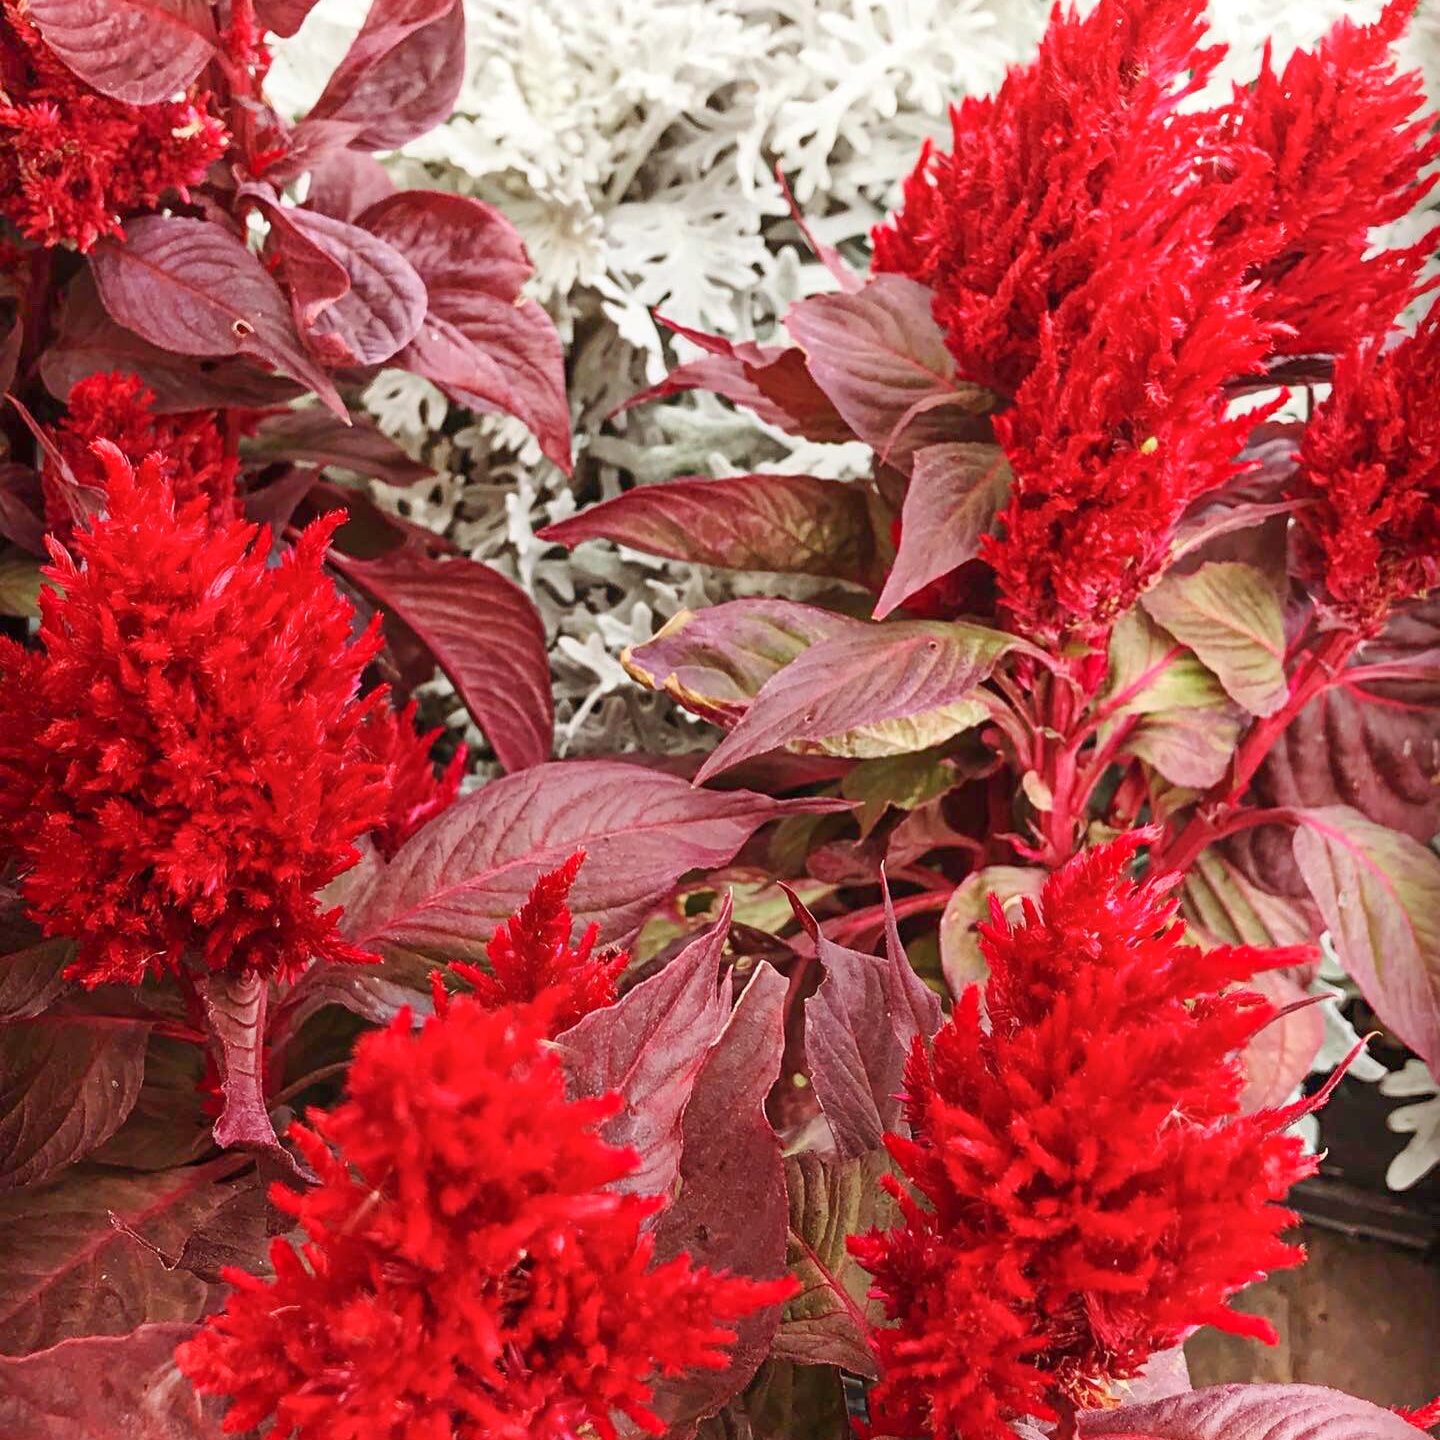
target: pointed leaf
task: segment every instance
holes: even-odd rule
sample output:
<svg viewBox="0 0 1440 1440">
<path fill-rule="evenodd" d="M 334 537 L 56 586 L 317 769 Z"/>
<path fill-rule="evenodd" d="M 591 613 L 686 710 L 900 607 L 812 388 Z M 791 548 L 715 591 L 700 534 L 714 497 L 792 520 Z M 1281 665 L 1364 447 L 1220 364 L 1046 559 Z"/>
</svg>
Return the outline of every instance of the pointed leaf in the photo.
<svg viewBox="0 0 1440 1440">
<path fill-rule="evenodd" d="M 438 960 L 484 960 L 484 947 L 497 925 L 521 906 L 534 880 L 583 847 L 589 856 L 569 897 L 578 927 L 597 922 L 603 942 L 624 940 L 687 870 L 711 870 L 728 862 L 760 824 L 786 815 L 836 809 L 836 801 L 779 800 L 746 791 L 712 792 L 697 790 L 679 777 L 615 761 L 573 761 L 543 765 L 503 778 L 460 800 L 414 836 L 381 872 L 373 885 L 347 908 L 344 927 L 350 940 L 388 955 L 407 954 Z"/>
<path fill-rule="evenodd" d="M 533 602 L 516 584 L 489 567 L 465 557 L 435 557 L 413 546 L 401 546 L 373 560 L 361 560 L 332 551 L 331 563 L 358 588 L 409 628 L 453 683 L 459 696 L 508 771 L 542 763 L 551 754 L 554 716 L 543 624 Z"/>
<path fill-rule="evenodd" d="M 132 105 L 153 105 L 188 87 L 216 52 L 216 32 L 208 0 L 26 0 L 26 15 L 38 28 L 46 44 L 70 70 L 103 94 Z"/>
<path fill-rule="evenodd" d="M 1204 1388 L 1145 1405 L 1127 1406 L 1112 1410 L 1083 1412 L 1078 1419 L 1080 1440 L 1109 1440 L 1113 1437 L 1131 1437 L 1135 1440 L 1415 1440 L 1417 1430 L 1392 1412 L 1334 1390 L 1312 1385 L 1240 1384 Z"/>
<path fill-rule="evenodd" d="M 433 480 L 436 474 L 431 468 L 412 458 L 365 415 L 355 415 L 348 427 L 320 407 L 312 406 L 269 414 L 260 423 L 244 451 L 268 459 L 286 459 L 345 471 L 367 478 L 402 487 Z"/>
<path fill-rule="evenodd" d="M 924 447 L 915 452 L 913 474 L 905 494 L 899 549 L 874 612 L 877 619 L 885 617 L 921 589 L 977 555 L 981 537 L 988 532 L 1007 495 L 1011 478 L 1008 460 L 998 445 L 966 442 L 949 442 Z"/>
<path fill-rule="evenodd" d="M 46 939 L 26 917 L 22 904 L 0 906 L 0 1021 L 26 1020 L 43 1013 L 60 994 L 64 986 L 63 972 L 74 956 L 73 943 L 62 939 Z"/>
<path fill-rule="evenodd" d="M 1308 915 L 1294 900 L 1271 894 L 1250 880 L 1219 848 L 1212 846 L 1203 851 L 1187 870 L 1181 892 L 1184 915 L 1218 943 L 1254 946 L 1264 948 L 1311 944 L 1319 940 Z"/>
<path fill-rule="evenodd" d="M 0 1432 L 9 1440 L 139 1440 L 222 1440 L 221 1418 L 227 1402 L 215 1397 L 202 1400 L 174 1365 L 174 1348 L 195 1333 L 191 1324 L 145 1324 L 127 1334 L 76 1338 L 19 1359 L 0 1359 Z"/>
<path fill-rule="evenodd" d="M 932 318 L 930 292 L 921 284 L 897 274 L 876 276 L 858 293 L 818 295 L 795 303 L 786 313 L 784 325 L 804 351 L 810 373 L 857 435 L 889 463 L 905 470 L 919 447 L 960 437 L 982 438 L 999 397 L 984 388 L 956 379 L 954 360 L 945 345 L 943 333 Z"/>
<path fill-rule="evenodd" d="M 754 756 L 787 745 L 863 759 L 927 748 L 983 719 L 989 708 L 975 693 L 1001 656 L 1018 643 L 1014 638 L 979 626 L 919 621 L 868 626 L 813 645 L 766 683 L 745 716 L 698 772 L 697 783 Z"/>
<path fill-rule="evenodd" d="M 829 611 L 786 600 L 757 598 L 731 601 L 696 612 L 681 610 L 649 642 L 623 651 L 621 662 L 634 679 L 651 689 L 664 691 L 697 715 L 729 728 L 743 716 L 764 684 L 812 644 L 835 635 L 863 628 L 863 622 Z"/>
<path fill-rule="evenodd" d="M 679 1178 L 682 1148 L 682 1120 L 696 1082 L 731 1013 L 723 954 L 730 927 L 731 909 L 728 895 L 716 924 L 682 950 L 663 970 L 628 991 L 616 1004 L 590 1014 L 556 1039 L 572 1097 L 592 1097 L 612 1093 L 621 1095 L 624 1107 L 605 1126 L 605 1137 L 613 1146 L 633 1148 L 641 1159 L 636 1171 L 613 1187 L 627 1194 L 670 1194 Z"/>
<path fill-rule="evenodd" d="M 348 414 L 328 377 L 302 349 L 280 287 L 243 243 L 219 224 L 179 216 L 149 215 L 127 222 L 125 241 L 102 240 L 91 255 L 91 266 L 104 306 L 114 319 L 160 349 L 190 356 L 246 355 L 270 364 L 308 385 L 332 411 L 343 418 Z"/>
<path fill-rule="evenodd" d="M 1346 806 L 1301 810 L 1293 843 L 1296 862 L 1321 911 L 1342 964 L 1383 1021 L 1434 1069 L 1440 1069 L 1440 855 L 1409 837 L 1379 826 Z"/>
<path fill-rule="evenodd" d="M 1263 994 L 1282 1013 L 1263 1028 L 1247 1044 L 1241 1055 L 1246 1081 L 1241 1100 L 1242 1109 L 1248 1113 L 1285 1104 L 1308 1074 L 1325 1039 L 1326 1023 L 1322 1007 L 1316 1004 L 1302 1004 L 1307 992 L 1289 973 L 1274 970 L 1260 972 L 1246 981 L 1246 988 Z"/>
<path fill-rule="evenodd" d="M 132 1111 L 117 1132 L 90 1154 L 90 1162 L 138 1170 L 165 1170 L 191 1163 L 212 1147 L 212 1118 L 204 1113 L 204 1054 L 196 1044 L 151 1033 L 145 1057 L 143 1083 Z"/>
<path fill-rule="evenodd" d="M 1246 564 L 1219 561 L 1207 563 L 1187 574 L 1168 573 L 1141 600 L 1147 613 L 1179 641 L 1191 648 L 1235 701 L 1255 715 L 1271 715 L 1283 705 L 1289 692 L 1284 670 L 1285 638 L 1279 600 L 1272 585 L 1260 571 Z"/>
<path fill-rule="evenodd" d="M 815 575 L 865 585 L 874 580 L 879 562 L 868 488 L 860 484 L 801 475 L 754 474 L 717 479 L 689 477 L 634 488 L 542 530 L 538 538 L 572 546 L 591 539 L 605 539 L 653 554 L 732 569 Z"/>
</svg>

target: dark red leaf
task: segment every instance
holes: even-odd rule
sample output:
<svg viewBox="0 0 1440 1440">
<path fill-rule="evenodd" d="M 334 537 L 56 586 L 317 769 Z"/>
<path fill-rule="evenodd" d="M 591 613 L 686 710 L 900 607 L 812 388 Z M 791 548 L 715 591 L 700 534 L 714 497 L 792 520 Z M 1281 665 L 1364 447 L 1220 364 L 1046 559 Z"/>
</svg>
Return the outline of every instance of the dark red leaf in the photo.
<svg viewBox="0 0 1440 1440">
<path fill-rule="evenodd" d="M 855 293 L 862 289 L 866 278 L 851 267 L 835 248 L 820 241 L 815 235 L 798 207 L 790 185 L 781 166 L 777 164 L 775 174 L 792 218 L 810 248 L 843 293 Z"/>
<path fill-rule="evenodd" d="M 358 149 L 375 151 L 396 149 L 450 117 L 465 73 L 465 26 L 462 0 L 372 0 L 365 22 L 300 128 L 313 121 L 338 121 L 360 126 L 350 144 Z"/>
<path fill-rule="evenodd" d="M 213 1118 L 205 1113 L 204 1054 L 198 1044 L 152 1033 L 145 1054 L 143 1083 L 132 1111 L 117 1132 L 90 1154 L 90 1162 L 138 1170 L 165 1170 L 193 1162 L 213 1146 L 211 1131 Z"/>
<path fill-rule="evenodd" d="M 189 86 L 216 52 L 216 32 L 208 0 L 27 0 L 26 12 L 54 53 L 80 78 L 107 96 L 135 105 L 152 105 Z"/>
<path fill-rule="evenodd" d="M 363 213 L 357 222 L 404 254 L 426 284 L 430 308 L 421 330 L 395 363 L 432 380 L 459 402 L 476 409 L 514 415 L 532 431 L 546 456 L 568 473 L 571 467 L 570 418 L 565 388 L 563 347 L 550 319 L 537 303 L 521 296 L 520 288 L 533 270 L 520 237 L 500 212 L 475 200 L 443 191 L 401 191 Z"/>
<path fill-rule="evenodd" d="M 1251 1039 L 1241 1054 L 1246 1082 L 1241 1103 L 1246 1113 L 1285 1104 L 1308 1074 L 1325 1038 L 1325 1016 L 1319 1004 L 1305 1003 L 1306 991 L 1291 975 L 1283 971 L 1261 971 L 1246 982 L 1246 988 L 1262 993 L 1280 1013 Z"/>
<path fill-rule="evenodd" d="M 915 452 L 912 475 L 903 503 L 900 545 L 874 612 L 876 619 L 883 618 L 921 589 L 973 558 L 1009 492 L 1010 468 L 1003 451 L 996 445 L 961 441 L 927 446 Z"/>
<path fill-rule="evenodd" d="M 655 1250 L 660 1261 L 685 1252 L 696 1263 L 761 1280 L 772 1280 L 785 1272 L 788 1209 L 780 1144 L 765 1115 L 765 1099 L 778 1077 L 784 1046 L 783 1014 L 786 982 L 774 969 L 761 963 L 705 1061 L 683 1115 L 679 1198 L 658 1220 Z M 782 1307 L 770 1306 L 739 1321 L 729 1364 L 723 1370 L 699 1371 L 657 1387 L 655 1409 L 673 1425 L 690 1424 L 719 1410 L 748 1384 L 769 1352 Z"/>
<path fill-rule="evenodd" d="M 211 1300 L 210 1288 L 186 1271 L 165 1268 L 157 1254 L 179 1255 L 188 1237 L 233 1195 L 225 1182 L 248 1162 L 232 1155 L 200 1165 L 146 1175 L 130 1175 L 84 1167 L 43 1188 L 32 1187 L 0 1197 L 0 1354 L 26 1354 L 78 1336 L 124 1333 L 143 1323 L 198 1320 Z"/>
<path fill-rule="evenodd" d="M 345 221 L 354 221 L 362 212 L 394 193 L 396 186 L 384 166 L 372 156 L 355 150 L 333 149 L 316 158 L 310 167 L 310 185 L 305 202 L 307 209 Z"/>
<path fill-rule="evenodd" d="M 255 0 L 256 18 L 262 28 L 282 38 L 289 38 L 297 32 L 317 0 Z"/>
<path fill-rule="evenodd" d="M 760 824 L 786 815 L 843 808 L 828 800 L 779 800 L 746 791 L 697 791 L 685 779 L 617 761 L 574 761 L 540 766 L 503 778 L 460 800 L 411 839 L 381 872 L 369 892 L 350 901 L 344 924 L 348 939 L 391 956 L 409 953 L 438 961 L 484 959 L 484 946 L 498 924 L 522 905 L 535 879 L 583 847 L 589 856 L 568 899 L 579 928 L 596 921 L 603 943 L 627 939 L 683 873 L 726 865 Z"/>
<path fill-rule="evenodd" d="M 685 477 L 659 484 L 642 485 L 541 530 L 540 538 L 570 546 L 600 537 L 653 554 L 725 568 L 814 575 L 866 585 L 876 582 L 878 564 L 876 535 L 871 513 L 872 492 L 861 484 L 802 475 L 756 474 L 715 479 Z"/>
<path fill-rule="evenodd" d="M 38 511 L 42 502 L 38 473 L 30 466 L 0 461 L 0 536 L 33 555 L 44 555 L 44 524 Z"/>
<path fill-rule="evenodd" d="M 567 1087 L 574 1098 L 617 1093 L 624 1106 L 606 1125 L 605 1136 L 611 1144 L 635 1149 L 640 1164 L 614 1188 L 641 1195 L 671 1194 L 680 1175 L 683 1119 L 697 1079 L 731 1012 L 724 951 L 730 926 L 731 904 L 728 894 L 715 924 L 687 946 L 658 973 L 629 990 L 617 1003 L 587 1016 L 555 1040 L 567 1074 Z"/>
<path fill-rule="evenodd" d="M 464 557 L 434 557 L 415 547 L 404 545 L 373 560 L 363 561 L 332 551 L 331 561 L 349 581 L 406 625 L 437 660 L 507 771 L 542 763 L 551 752 L 554 718 L 543 623 L 533 603 L 517 585 L 488 567 Z"/>
<path fill-rule="evenodd" d="M 169 1440 L 222 1440 L 221 1418 L 226 1402 L 213 1398 L 202 1401 L 176 1367 L 172 1356 L 177 1345 L 195 1333 L 193 1324 L 145 1324 L 128 1334 L 77 1338 L 21 1359 L 0 1359 L 0 1432 L 9 1440 Z"/>
<path fill-rule="evenodd" d="M 906 469 L 916 450 L 927 445 L 960 438 L 983 439 L 988 433 L 988 417 L 999 398 L 985 388 L 956 379 L 954 361 L 931 314 L 930 292 L 919 283 L 898 275 L 886 274 L 872 279 L 856 294 L 819 295 L 795 303 L 785 315 L 786 328 L 804 350 L 809 372 L 856 434 L 890 464 Z"/>
<path fill-rule="evenodd" d="M 17 903 L 0 905 L 0 1023 L 30 1019 L 44 1012 L 59 995 L 64 985 L 63 971 L 73 958 L 74 944 L 63 939 L 45 939 L 25 915 L 23 906 Z"/>
<path fill-rule="evenodd" d="M 11 391 L 16 376 L 23 343 L 24 329 L 21 319 L 17 315 L 10 323 L 9 328 L 0 344 L 0 393 Z"/>
<path fill-rule="evenodd" d="M 148 1022 L 105 1018 L 62 1020 L 57 1018 L 0 1028 L 0 1191 L 36 1185 L 90 1153 L 121 1126 L 135 1103 L 142 1083 Z"/>
<path fill-rule="evenodd" d="M 242 242 L 218 224 L 175 216 L 149 215 L 128 223 L 125 242 L 103 241 L 92 254 L 91 263 L 102 302 L 113 318 L 159 348 L 190 356 L 248 355 L 283 370 L 310 387 L 332 411 L 344 419 L 348 413 L 329 379 L 302 348 L 280 287 Z"/>
<path fill-rule="evenodd" d="M 343 425 L 326 411 L 314 406 L 299 409 L 289 409 L 263 418 L 245 449 L 267 460 L 291 460 L 324 468 L 333 467 L 392 485 L 406 486 L 433 479 L 435 472 L 410 456 L 366 415 L 353 415 L 351 425 Z"/>
</svg>

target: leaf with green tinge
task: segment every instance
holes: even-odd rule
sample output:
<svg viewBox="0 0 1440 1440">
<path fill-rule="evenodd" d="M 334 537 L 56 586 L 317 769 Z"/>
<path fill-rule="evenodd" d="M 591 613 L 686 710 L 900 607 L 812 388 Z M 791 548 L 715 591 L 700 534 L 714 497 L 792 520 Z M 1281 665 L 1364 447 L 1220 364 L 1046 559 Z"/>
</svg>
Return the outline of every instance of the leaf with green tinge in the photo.
<svg viewBox="0 0 1440 1440">
<path fill-rule="evenodd" d="M 1216 561 L 1185 574 L 1167 573 L 1140 601 L 1151 618 L 1187 647 L 1215 674 L 1227 693 L 1254 715 L 1271 715 L 1284 704 L 1289 691 L 1284 669 L 1285 641 L 1280 601 L 1265 574 L 1249 564 Z"/>
<path fill-rule="evenodd" d="M 917 592 L 977 555 L 981 537 L 989 531 L 1008 493 L 1011 477 L 1008 459 L 996 444 L 953 441 L 924 447 L 915 453 L 913 474 L 905 494 L 898 551 L 874 611 L 875 619 L 883 618 Z"/>
<path fill-rule="evenodd" d="M 747 1389 L 719 1414 L 701 1423 L 695 1440 L 835 1440 L 853 1440 L 854 1431 L 849 1418 L 839 1372 L 830 1366 L 804 1366 L 773 1360 L 764 1363 Z"/>
<path fill-rule="evenodd" d="M 876 581 L 880 563 L 872 511 L 873 493 L 865 484 L 801 475 L 753 474 L 717 479 L 685 477 L 662 483 L 639 486 L 541 530 L 539 538 L 571 546 L 593 539 L 605 539 L 653 554 L 730 569 L 811 575 L 865 585 Z"/>
<path fill-rule="evenodd" d="M 37 619 L 39 615 L 39 599 L 41 579 L 39 562 L 28 557 L 17 555 L 0 556 L 0 615 Z"/>
<path fill-rule="evenodd" d="M 1258 946 L 1264 948 L 1318 943 L 1318 935 L 1303 908 L 1292 899 L 1271 894 L 1250 880 L 1220 849 L 1212 846 L 1201 852 L 1186 873 L 1181 890 L 1183 914 L 1217 943 Z"/>
<path fill-rule="evenodd" d="M 958 781 L 956 770 L 935 749 L 860 761 L 841 779 L 840 792 L 846 798 L 859 803 L 857 818 L 862 839 L 866 838 L 891 807 L 908 811 L 947 792 Z"/>
<path fill-rule="evenodd" d="M 1440 855 L 1411 838 L 1378 825 L 1346 806 L 1301 810 L 1293 842 L 1295 860 L 1323 916 L 1342 964 L 1384 1023 L 1434 1069 L 1440 1069 Z"/>
<path fill-rule="evenodd" d="M 1003 655 L 1021 642 L 1000 632 L 973 625 L 924 621 L 906 621 L 863 627 L 815 644 L 765 684 L 747 713 L 697 773 L 697 784 L 747 759 L 784 746 L 860 759 L 927 749 L 982 720 L 991 710 L 977 690 Z"/>
<path fill-rule="evenodd" d="M 939 924 L 939 940 L 942 968 L 949 991 L 956 999 L 970 984 L 981 983 L 989 976 L 988 966 L 981 951 L 976 925 L 990 918 L 989 898 L 994 896 L 1009 910 L 1013 901 L 1038 895 L 1048 872 L 1028 867 L 997 865 L 974 871 L 959 884 L 948 900 Z"/>
<path fill-rule="evenodd" d="M 815 642 L 864 627 L 861 621 L 789 600 L 757 598 L 734 600 L 699 611 L 681 610 L 647 643 L 626 649 L 620 658 L 628 673 L 647 688 L 664 691 L 691 712 L 728 728 L 739 722 L 765 683 Z"/>
<path fill-rule="evenodd" d="M 888 1228 L 898 1220 L 898 1205 L 878 1182 L 891 1168 L 887 1152 L 877 1150 L 843 1159 L 803 1151 L 786 1160 L 786 1181 L 789 1205 L 788 1264 L 804 1289 L 786 1305 L 772 1352 L 775 1358 L 810 1364 L 832 1365 L 874 1379 L 878 1372 L 866 1332 L 883 1317 L 878 1303 L 869 1300 L 870 1277 L 848 1253 L 847 1239 L 875 1227 Z"/>
</svg>

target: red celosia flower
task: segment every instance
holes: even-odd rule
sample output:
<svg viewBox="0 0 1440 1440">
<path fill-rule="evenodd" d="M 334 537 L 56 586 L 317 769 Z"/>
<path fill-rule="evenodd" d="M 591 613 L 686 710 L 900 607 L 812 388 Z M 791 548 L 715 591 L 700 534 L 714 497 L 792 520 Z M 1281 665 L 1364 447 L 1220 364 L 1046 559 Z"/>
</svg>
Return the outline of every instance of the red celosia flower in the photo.
<svg viewBox="0 0 1440 1440">
<path fill-rule="evenodd" d="M 465 767 L 467 749 L 460 745 L 438 778 L 429 755 L 442 727 L 420 733 L 416 728 L 417 704 L 412 700 L 399 713 L 387 705 L 372 708 L 361 731 L 362 744 L 371 757 L 385 767 L 389 792 L 387 815 L 371 832 L 378 850 L 389 859 L 411 836 L 452 803 L 458 794 Z"/>
<path fill-rule="evenodd" d="M 491 1012 L 462 997 L 413 1033 L 408 1014 L 359 1042 L 345 1100 L 335 1111 L 291 1132 L 321 1181 L 307 1195 L 275 1194 L 309 1237 L 298 1255 L 286 1241 L 275 1241 L 273 1282 L 231 1270 L 228 1307 L 176 1353 L 180 1366 L 202 1391 L 231 1396 L 225 1428 L 240 1432 L 274 1417 L 273 1440 L 614 1440 L 617 1414 L 653 1434 L 665 1429 L 650 1409 L 655 1380 L 727 1364 L 732 1322 L 794 1292 L 789 1278 L 762 1283 L 696 1268 L 685 1254 L 658 1265 L 644 1224 L 663 1202 L 611 1189 L 637 1166 L 636 1154 L 608 1146 L 596 1132 L 620 1104 L 617 1096 L 569 1103 L 559 1062 L 544 1041 L 548 1017 L 531 1007 Z"/>
<path fill-rule="evenodd" d="M 220 411 L 201 410 L 160 415 L 154 413 L 155 396 L 135 375 L 116 372 L 91 375 L 74 384 L 67 401 L 67 412 L 57 428 L 56 444 L 78 485 L 98 491 L 104 488 L 104 467 L 91 448 L 96 440 L 108 440 L 135 466 L 152 453 L 158 455 L 160 471 L 171 486 L 177 507 L 184 508 L 195 496 L 206 496 L 211 520 L 218 524 L 239 518 L 240 506 L 235 485 L 239 467 L 236 429 Z M 48 528 L 64 543 L 68 541 L 76 515 L 69 487 L 53 462 L 47 462 L 42 475 Z"/>
<path fill-rule="evenodd" d="M 227 136 L 221 122 L 208 112 L 209 96 L 193 90 L 181 98 L 142 107 L 101 96 L 64 66 L 44 43 L 17 0 L 4 0 L 0 21 L 0 210 L 29 239 L 47 246 L 68 244 L 86 252 L 102 236 L 123 234 L 121 220 L 130 213 L 151 208 L 170 190 L 184 195 L 187 187 L 203 180 L 209 165 L 223 153 Z"/>
<path fill-rule="evenodd" d="M 1203 1323 L 1258 1336 L 1266 1323 L 1228 1309 L 1227 1297 L 1268 1271 L 1298 1263 L 1302 1253 L 1279 1237 L 1294 1217 L 1274 1202 L 1315 1167 L 1298 1138 L 1280 1133 L 1292 1113 L 1239 1114 L 1243 1077 L 1235 1052 L 1276 1013 L 1260 995 L 1228 987 L 1290 954 L 1188 945 L 1160 886 L 1132 884 L 1126 872 L 1144 835 L 1134 834 L 1082 854 L 1054 875 L 1012 930 L 997 907 L 982 934 L 991 972 L 986 990 L 989 1030 L 981 1025 L 979 987 L 969 988 L 927 1055 L 917 1046 L 907 1072 L 907 1112 L 915 1138 L 888 1142 L 908 1186 L 895 1185 L 903 1223 L 852 1242 L 895 1326 L 874 1332 L 884 1376 L 875 1394 L 875 1433 L 943 1440 L 1010 1440 L 1009 1419 L 1055 1417 L 1056 1402 L 1086 1403 Z"/>
<path fill-rule="evenodd" d="M 561 868 L 538 877 L 523 907 L 499 927 L 487 945 L 488 970 L 458 961 L 451 968 L 474 987 L 475 998 L 489 1009 L 546 999 L 554 1035 L 572 1026 L 586 1014 L 615 1002 L 617 981 L 631 958 L 626 951 L 595 955 L 599 925 L 590 924 L 577 946 L 571 944 L 573 917 L 565 901 L 586 855 L 581 850 L 570 857 Z"/>
<path fill-rule="evenodd" d="M 1298 510 L 1296 518 L 1313 554 L 1323 582 L 1322 605 L 1347 626 L 1370 632 L 1381 627 L 1392 606 L 1440 585 L 1440 311 L 1432 310 L 1415 334 L 1387 351 L 1374 341 L 1338 362 L 1331 394 L 1319 407 L 1306 428 L 1293 493 L 1313 503 Z"/>
<path fill-rule="evenodd" d="M 274 568 L 264 533 L 239 522 L 212 528 L 202 497 L 177 510 L 154 457 L 134 472 L 119 452 L 101 442 L 109 513 L 76 533 L 74 560 L 56 544 L 41 600 L 43 659 L 28 662 L 24 700 L 38 723 L 0 732 L 0 769 L 22 823 L 9 825 L 8 847 L 19 860 L 24 896 L 46 933 L 75 937 L 78 955 L 68 974 L 88 984 L 135 981 L 192 960 L 211 970 L 290 974 L 317 956 L 340 960 L 368 959 L 338 938 L 335 913 L 320 910 L 314 893 L 355 860 L 354 840 L 384 816 L 384 775 L 362 749 L 358 732 L 369 705 L 355 700 L 358 676 L 380 643 L 375 628 L 356 640 L 353 611 L 322 571 L 324 552 L 341 514 L 314 524 Z"/>
<path fill-rule="evenodd" d="M 1266 55 L 1255 84 L 1237 91 L 1234 103 L 1220 117 L 1221 128 L 1238 141 L 1258 148 L 1273 162 L 1247 190 L 1227 226 L 1237 233 L 1260 227 L 1276 237 L 1270 256 L 1257 268 L 1260 319 L 1277 324 L 1273 349 L 1282 354 L 1342 353 L 1364 336 L 1383 334 L 1408 302 L 1423 264 L 1437 246 L 1435 230 L 1411 247 L 1371 251 L 1371 229 L 1410 214 L 1437 179 L 1421 173 L 1440 153 L 1440 133 L 1432 133 L 1434 116 L 1416 116 L 1426 103 L 1421 74 L 1398 66 L 1390 46 L 1402 36 L 1415 6 L 1412 0 L 1392 0 L 1375 24 L 1361 27 L 1342 17 L 1311 51 L 1296 50 L 1278 75 Z"/>
</svg>

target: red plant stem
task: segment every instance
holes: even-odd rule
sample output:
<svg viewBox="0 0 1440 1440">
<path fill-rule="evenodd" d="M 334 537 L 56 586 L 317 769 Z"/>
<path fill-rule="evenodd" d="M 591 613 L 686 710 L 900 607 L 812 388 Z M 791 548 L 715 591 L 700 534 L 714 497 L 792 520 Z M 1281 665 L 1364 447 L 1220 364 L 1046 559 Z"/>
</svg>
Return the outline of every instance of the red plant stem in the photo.
<svg viewBox="0 0 1440 1440">
<path fill-rule="evenodd" d="M 835 924 L 822 926 L 828 938 L 840 943 L 863 934 L 866 930 L 883 925 L 885 917 L 885 906 L 881 904 L 853 912 Z M 897 921 L 910 915 L 943 909 L 949 898 L 950 891 L 930 890 L 919 894 L 902 897 L 893 901 L 893 909 Z"/>
</svg>

